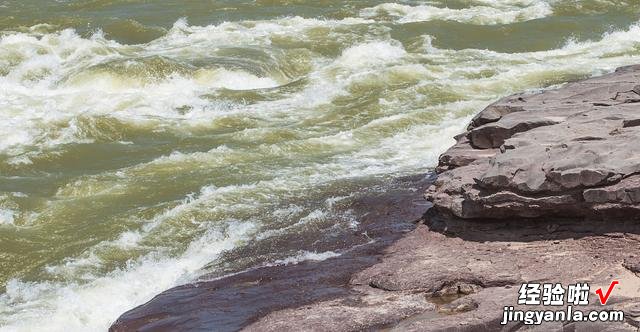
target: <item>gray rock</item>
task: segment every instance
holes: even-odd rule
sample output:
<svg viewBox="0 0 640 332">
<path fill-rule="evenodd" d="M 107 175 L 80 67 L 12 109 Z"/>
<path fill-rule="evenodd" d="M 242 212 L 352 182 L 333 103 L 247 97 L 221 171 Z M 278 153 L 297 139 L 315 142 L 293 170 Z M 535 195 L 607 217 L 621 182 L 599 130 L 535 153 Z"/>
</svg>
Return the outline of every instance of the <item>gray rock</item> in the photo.
<svg viewBox="0 0 640 332">
<path fill-rule="evenodd" d="M 611 74 L 565 85 L 558 89 L 510 96 L 490 105 L 473 119 L 466 133 L 457 137 L 457 143 L 440 157 L 438 168 L 439 178 L 427 192 L 427 197 L 439 212 L 463 218 L 492 218 L 561 216 L 566 217 L 609 217 L 640 218 L 640 169 L 640 104 L 640 66 L 623 67 Z"/>
</svg>

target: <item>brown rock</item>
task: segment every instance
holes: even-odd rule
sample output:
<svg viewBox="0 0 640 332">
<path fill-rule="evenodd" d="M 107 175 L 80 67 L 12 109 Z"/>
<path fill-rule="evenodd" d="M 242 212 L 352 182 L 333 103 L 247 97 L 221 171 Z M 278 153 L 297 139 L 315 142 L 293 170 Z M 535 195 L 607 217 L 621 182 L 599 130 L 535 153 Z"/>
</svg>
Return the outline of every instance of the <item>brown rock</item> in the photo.
<svg viewBox="0 0 640 332">
<path fill-rule="evenodd" d="M 435 311 L 435 305 L 427 301 L 425 295 L 396 292 L 392 295 L 385 291 L 367 288 L 363 294 L 350 298 L 317 303 L 310 307 L 303 307 L 295 309 L 290 309 L 272 313 L 244 329 L 244 331 L 340 331 L 359 331 L 391 321 L 397 321 L 427 311 Z"/>
<path fill-rule="evenodd" d="M 640 181 L 636 175 L 640 174 L 640 129 L 638 117 L 640 113 L 640 96 L 636 90 L 640 84 L 640 66 L 632 66 L 608 75 L 570 84 L 555 90 L 510 96 L 492 104 L 475 117 L 466 134 L 458 136 L 456 145 L 443 154 L 438 167 L 439 177 L 434 186 L 427 191 L 427 196 L 439 212 L 463 218 L 492 218 L 561 216 L 566 217 L 609 217 L 640 218 Z"/>
</svg>

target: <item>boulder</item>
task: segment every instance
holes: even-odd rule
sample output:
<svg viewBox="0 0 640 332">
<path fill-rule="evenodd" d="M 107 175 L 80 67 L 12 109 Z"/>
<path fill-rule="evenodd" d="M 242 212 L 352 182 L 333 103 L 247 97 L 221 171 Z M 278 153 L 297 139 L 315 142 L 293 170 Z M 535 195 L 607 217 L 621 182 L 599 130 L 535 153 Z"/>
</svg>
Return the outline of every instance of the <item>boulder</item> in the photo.
<svg viewBox="0 0 640 332">
<path fill-rule="evenodd" d="M 612 74 L 567 84 L 557 89 L 518 94 L 504 98 L 488 106 L 472 120 L 465 133 L 456 137 L 457 143 L 440 157 L 437 169 L 439 179 L 428 190 L 426 195 L 440 213 L 467 219 L 484 219 L 520 217 L 529 218 L 552 216 L 605 218 L 609 217 L 640 218 L 640 95 L 640 66 L 622 67 Z"/>
</svg>

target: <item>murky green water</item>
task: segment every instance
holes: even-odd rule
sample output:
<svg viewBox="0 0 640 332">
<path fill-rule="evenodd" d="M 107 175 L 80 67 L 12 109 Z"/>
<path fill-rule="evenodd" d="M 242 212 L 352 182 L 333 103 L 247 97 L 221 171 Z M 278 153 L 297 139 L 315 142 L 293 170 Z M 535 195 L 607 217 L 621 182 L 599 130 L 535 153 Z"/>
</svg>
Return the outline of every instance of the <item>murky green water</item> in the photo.
<svg viewBox="0 0 640 332">
<path fill-rule="evenodd" d="M 146 301 L 160 291 L 200 276 L 205 265 L 214 270 L 221 252 L 302 231 L 329 232 L 353 229 L 358 222 L 336 204 L 352 193 L 383 188 L 388 178 L 424 172 L 435 165 L 438 154 L 448 147 L 472 115 L 498 97 L 524 89 L 537 89 L 608 71 L 640 60 L 640 7 L 636 0 L 548 0 L 368 1 L 152 1 L 124 0 L 66 1 L 0 1 L 0 330 L 42 330 L 42 317 L 48 317 L 47 330 L 104 330 L 121 312 Z M 274 250 L 256 253 L 253 264 L 301 254 Z"/>
</svg>

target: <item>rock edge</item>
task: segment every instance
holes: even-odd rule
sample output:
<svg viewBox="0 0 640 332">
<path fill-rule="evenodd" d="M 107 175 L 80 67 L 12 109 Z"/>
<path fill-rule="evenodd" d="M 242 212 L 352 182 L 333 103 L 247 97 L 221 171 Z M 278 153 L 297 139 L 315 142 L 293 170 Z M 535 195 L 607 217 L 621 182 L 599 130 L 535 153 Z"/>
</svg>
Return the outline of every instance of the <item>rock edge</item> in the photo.
<svg viewBox="0 0 640 332">
<path fill-rule="evenodd" d="M 614 73 L 567 84 L 558 89 L 539 92 L 516 94 L 502 99 L 488 106 L 473 119 L 466 132 L 456 137 L 456 144 L 442 155 L 439 160 L 437 181 L 427 191 L 426 196 L 440 213 L 466 219 L 536 218 L 553 216 L 602 219 L 615 218 L 640 218 L 640 109 L 640 65 L 618 68 Z"/>
</svg>

